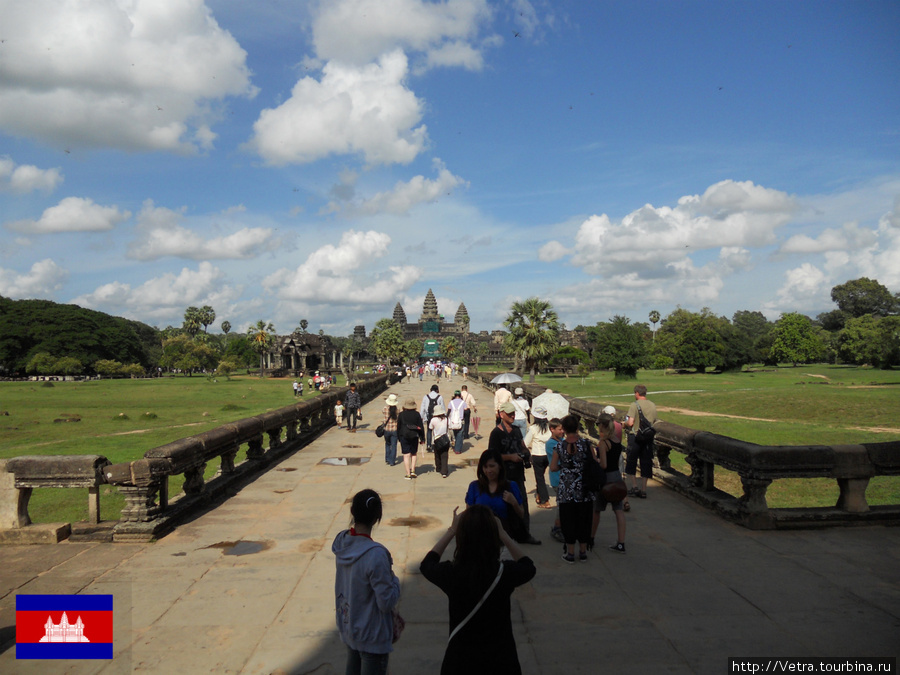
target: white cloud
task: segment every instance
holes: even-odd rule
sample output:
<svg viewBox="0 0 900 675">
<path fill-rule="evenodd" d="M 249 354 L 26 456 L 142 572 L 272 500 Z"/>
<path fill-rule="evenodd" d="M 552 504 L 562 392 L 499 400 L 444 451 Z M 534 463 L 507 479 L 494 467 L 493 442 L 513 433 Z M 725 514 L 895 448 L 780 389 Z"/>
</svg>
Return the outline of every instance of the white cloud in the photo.
<svg viewBox="0 0 900 675">
<path fill-rule="evenodd" d="M 794 311 L 801 307 L 810 312 L 814 308 L 827 306 L 830 302 L 830 292 L 832 285 L 824 272 L 817 267 L 809 263 L 804 263 L 800 266 L 789 270 L 785 274 L 785 284 L 778 290 L 776 300 L 765 303 L 763 310 L 771 319 L 782 312 Z"/>
<path fill-rule="evenodd" d="M 33 298 L 44 298 L 61 288 L 62 284 L 68 277 L 68 272 L 59 266 L 51 259 L 44 259 L 33 264 L 28 273 L 20 274 L 13 270 L 0 268 L 0 294 L 14 299 Z"/>
<path fill-rule="evenodd" d="M 782 253 L 792 253 L 803 254 L 853 250 L 871 247 L 878 241 L 878 234 L 870 228 L 860 227 L 858 223 L 852 222 L 844 225 L 839 229 L 828 228 L 822 231 L 820 235 L 814 238 L 807 235 L 796 235 L 789 238 L 778 250 Z"/>
<path fill-rule="evenodd" d="M 486 0 L 446 0 L 442 2 L 427 2 L 420 0 L 337 0 L 321 4 L 321 9 L 313 24 L 313 39 L 317 55 L 323 59 L 361 65 L 372 61 L 398 47 L 408 51 L 425 52 L 429 62 L 435 65 L 458 65 L 478 70 L 482 64 L 480 54 L 466 42 L 475 38 L 481 25 L 490 18 L 490 9 Z"/>
<path fill-rule="evenodd" d="M 180 225 L 183 211 L 179 212 L 162 207 L 155 207 L 152 200 L 146 200 L 138 217 L 138 239 L 130 244 L 128 250 L 128 258 L 145 261 L 170 256 L 198 260 L 233 259 L 249 259 L 273 248 L 276 244 L 273 238 L 273 230 L 269 228 L 244 228 L 225 236 L 205 238 L 193 231 Z"/>
<path fill-rule="evenodd" d="M 435 201 L 441 197 L 449 194 L 459 185 L 469 185 L 466 181 L 447 170 L 439 159 L 435 159 L 433 163 L 438 173 L 436 180 L 427 179 L 420 174 L 405 182 L 399 181 L 391 191 L 381 192 L 357 204 L 352 203 L 342 207 L 340 203 L 333 201 L 325 208 L 325 212 L 334 212 L 342 210 L 348 215 L 374 215 L 384 213 L 396 215 L 406 215 L 416 205 Z M 342 180 L 342 186 L 352 188 L 346 192 L 351 196 L 356 192 L 352 189 L 355 182 L 355 175 L 352 183 Z"/>
<path fill-rule="evenodd" d="M 311 253 L 305 262 L 294 270 L 284 269 L 278 270 L 263 280 L 263 286 L 274 293 L 282 300 L 306 302 L 317 304 L 330 303 L 344 305 L 364 305 L 384 303 L 398 297 L 412 286 L 422 276 L 422 269 L 411 266 L 390 266 L 386 272 L 365 275 L 361 269 L 376 259 L 386 256 L 391 239 L 387 234 L 373 231 L 361 232 L 350 230 L 343 234 L 338 246 L 326 245 Z"/>
<path fill-rule="evenodd" d="M 0 3 L 0 25 L 4 26 L 3 77 L 0 81 L 0 130 L 43 140 L 58 146 L 112 147 L 133 150 L 171 150 L 187 152 L 210 147 L 215 135 L 208 126 L 213 114 L 208 104 L 232 95 L 254 96 L 245 54 L 231 34 L 220 28 L 203 0 L 157 0 L 141 2 L 130 0 L 33 0 Z"/>
<path fill-rule="evenodd" d="M 17 165 L 8 157 L 0 157 L 0 191 L 6 191 L 16 193 L 26 193 L 38 190 L 50 193 L 60 184 L 64 181 L 59 168 L 47 169 L 41 169 L 32 165 Z"/>
<path fill-rule="evenodd" d="M 808 261 L 786 272 L 784 283 L 777 293 L 777 298 L 765 305 L 770 314 L 786 311 L 813 311 L 817 308 L 831 307 L 830 290 L 837 284 L 864 276 L 875 279 L 896 293 L 900 288 L 900 197 L 897 197 L 892 210 L 881 216 L 875 229 L 862 227 L 852 221 L 837 229 L 826 229 L 817 237 L 798 235 L 790 238 L 780 249 L 781 253 L 813 255 L 822 253 L 823 261 L 820 266 Z"/>
<path fill-rule="evenodd" d="M 407 59 L 402 51 L 397 50 L 383 56 L 378 62 L 358 67 L 331 62 L 324 66 L 321 82 L 306 76 L 295 85 L 290 99 L 277 108 L 263 110 L 254 126 L 254 136 L 248 144 L 270 164 L 278 166 L 293 163 L 308 163 L 332 154 L 362 154 L 369 164 L 409 163 L 422 151 L 427 140 L 426 126 L 419 125 L 422 115 L 422 104 L 404 84 L 408 69 Z"/>
<path fill-rule="evenodd" d="M 783 192 L 755 185 L 751 182 L 738 182 L 727 180 L 711 185 L 703 194 L 681 197 L 676 207 L 654 207 L 648 204 L 627 215 L 618 223 L 612 222 L 607 215 L 594 215 L 583 222 L 576 235 L 572 263 L 590 275 L 611 276 L 637 271 L 644 275 L 661 276 L 665 268 L 683 266 L 690 256 L 702 250 L 757 247 L 773 243 L 778 229 L 787 223 L 797 208 L 795 199 Z M 544 255 L 558 255 L 565 247 L 558 242 L 551 242 L 542 249 Z"/>
<path fill-rule="evenodd" d="M 186 306 L 207 304 L 216 307 L 232 302 L 239 296 L 241 290 L 223 283 L 225 277 L 223 272 L 209 262 L 201 262 L 195 271 L 184 267 L 178 275 L 170 273 L 149 280 L 134 289 L 130 284 L 114 281 L 103 285 L 88 294 L 72 299 L 72 303 L 122 316 L 139 318 L 143 320 L 158 319 L 179 322 Z"/>
<path fill-rule="evenodd" d="M 556 241 L 550 241 L 541 247 L 538 252 L 538 259 L 544 262 L 554 262 L 562 258 L 571 253 L 569 249 L 565 248 L 562 244 Z"/>
<path fill-rule="evenodd" d="M 7 228 L 31 234 L 73 232 L 95 232 L 111 230 L 118 224 L 128 220 L 132 214 L 128 211 L 120 211 L 117 206 L 101 206 L 87 198 L 67 197 L 57 205 L 46 209 L 39 220 L 24 220 L 8 223 Z"/>
</svg>

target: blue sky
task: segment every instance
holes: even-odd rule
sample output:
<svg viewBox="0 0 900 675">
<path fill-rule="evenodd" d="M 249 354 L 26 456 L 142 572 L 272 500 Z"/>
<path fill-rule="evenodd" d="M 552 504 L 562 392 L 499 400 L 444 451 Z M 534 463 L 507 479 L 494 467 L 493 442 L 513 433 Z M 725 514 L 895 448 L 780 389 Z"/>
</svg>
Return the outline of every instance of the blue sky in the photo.
<svg viewBox="0 0 900 675">
<path fill-rule="evenodd" d="M 832 308 L 830 288 L 864 275 L 900 292 L 900 3 L 891 1 L 817 2 L 666 2 L 339 0 L 300 3 L 275 0 L 0 0 L 0 295 L 70 302 L 159 326 L 180 325 L 186 306 L 209 304 L 238 331 L 261 318 L 287 333 L 307 318 L 311 329 L 341 335 L 390 315 L 398 300 L 414 322 L 430 287 L 448 321 L 464 301 L 474 330 L 499 329 L 512 301 L 536 295 L 551 301 L 567 327 L 604 321 L 619 313 L 642 322 L 654 308 L 664 316 L 678 306 L 730 316 L 737 310 L 816 313 Z"/>
</svg>

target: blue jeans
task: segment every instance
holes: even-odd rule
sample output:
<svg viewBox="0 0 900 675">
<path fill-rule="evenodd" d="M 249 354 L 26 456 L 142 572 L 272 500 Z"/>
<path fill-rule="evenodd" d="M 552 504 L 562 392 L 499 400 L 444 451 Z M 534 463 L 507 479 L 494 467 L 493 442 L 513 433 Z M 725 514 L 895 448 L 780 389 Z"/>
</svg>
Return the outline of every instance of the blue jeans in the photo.
<svg viewBox="0 0 900 675">
<path fill-rule="evenodd" d="M 398 433 L 395 429 L 394 431 L 385 431 L 384 437 L 383 437 L 385 445 L 385 460 L 387 464 L 392 465 L 396 462 L 396 454 L 398 439 Z"/>
<path fill-rule="evenodd" d="M 386 675 L 389 655 L 388 653 L 380 654 L 371 653 L 354 650 L 348 647 L 348 654 L 345 672 L 345 675 Z"/>
<path fill-rule="evenodd" d="M 463 447 L 464 433 L 462 428 L 458 430 L 453 430 L 452 432 L 454 435 L 454 451 L 457 455 L 462 452 Z"/>
</svg>

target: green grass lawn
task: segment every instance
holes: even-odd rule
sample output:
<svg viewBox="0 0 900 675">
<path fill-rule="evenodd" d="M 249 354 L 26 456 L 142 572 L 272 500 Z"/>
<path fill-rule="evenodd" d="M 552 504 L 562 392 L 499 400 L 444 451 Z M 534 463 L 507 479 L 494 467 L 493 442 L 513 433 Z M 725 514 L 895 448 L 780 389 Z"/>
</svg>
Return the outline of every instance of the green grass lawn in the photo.
<svg viewBox="0 0 900 675">
<path fill-rule="evenodd" d="M 10 414 L 0 417 L 0 459 L 20 455 L 99 454 L 116 463 L 138 459 L 151 448 L 231 422 L 294 403 L 291 380 L 241 376 L 215 381 L 200 376 L 137 380 L 112 380 L 54 383 L 53 387 L 33 382 L 0 382 L 0 410 Z M 690 428 L 701 429 L 757 443 L 781 445 L 858 443 L 900 440 L 900 372 L 838 366 L 821 365 L 750 370 L 723 374 L 667 374 L 660 371 L 642 371 L 637 381 L 647 386 L 664 419 Z M 561 392 L 626 409 L 633 398 L 634 381 L 616 381 L 611 372 L 594 372 L 587 378 L 541 375 L 536 382 Z M 79 521 L 87 518 L 86 490 L 35 490 L 29 511 L 35 522 Z M 778 480 L 769 488 L 769 504 L 776 507 L 834 505 L 838 489 L 833 480 Z M 871 504 L 900 503 L 900 477 L 874 478 L 866 494 Z M 101 513 L 105 519 L 117 519 L 123 502 L 115 488 L 101 487 Z M 741 493 L 739 477 L 717 467 L 716 485 L 735 496 Z M 673 464 L 688 473 L 680 454 L 672 453 Z M 171 480 L 170 494 L 178 494 L 181 478 Z M 216 473 L 218 462 L 210 462 L 206 470 L 207 478 Z"/>
<path fill-rule="evenodd" d="M 564 393 L 615 406 L 623 413 L 633 399 L 633 387 L 638 382 L 648 387 L 648 397 L 659 406 L 661 418 L 686 427 L 708 431 L 760 444 L 774 445 L 849 444 L 900 440 L 900 372 L 844 366 L 816 365 L 745 370 L 739 373 L 709 374 L 677 374 L 643 370 L 636 381 L 616 381 L 612 372 L 593 372 L 582 385 L 580 378 L 557 375 L 539 376 L 535 382 Z M 786 479 L 774 481 L 766 494 L 771 507 L 834 506 L 838 496 L 837 482 L 829 479 Z M 867 497 L 870 504 L 897 504 L 900 500 L 900 477 L 874 477 L 868 486 Z M 735 496 L 743 494 L 738 474 L 717 467 L 715 484 L 718 488 Z M 674 468 L 689 474 L 690 468 L 679 453 L 673 452 L 671 456 Z"/>
<path fill-rule="evenodd" d="M 149 449 L 241 419 L 286 406 L 298 400 L 293 395 L 292 380 L 242 376 L 215 380 L 196 376 L 132 380 L 124 379 L 81 382 L 57 382 L 50 386 L 35 382 L 9 382 L 0 384 L 0 410 L 8 412 L 8 416 L 0 416 L 0 458 L 27 455 L 99 454 L 116 463 L 138 459 Z M 34 490 L 28 512 L 36 523 L 87 520 L 87 491 L 66 489 Z M 124 502 L 116 489 L 105 485 L 101 489 L 101 515 L 104 520 L 117 519 Z M 170 492 L 174 496 L 180 492 L 181 477 L 170 480 Z M 209 479 L 218 469 L 218 461 L 208 463 L 205 474 Z M 306 390 L 304 399 L 317 395 Z"/>
</svg>

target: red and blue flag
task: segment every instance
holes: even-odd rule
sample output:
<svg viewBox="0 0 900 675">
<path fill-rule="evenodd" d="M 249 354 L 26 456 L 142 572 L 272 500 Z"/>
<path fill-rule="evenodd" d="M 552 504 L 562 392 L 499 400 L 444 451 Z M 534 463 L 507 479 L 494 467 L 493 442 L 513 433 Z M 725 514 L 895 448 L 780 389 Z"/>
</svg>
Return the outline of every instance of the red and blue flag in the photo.
<svg viewBox="0 0 900 675">
<path fill-rule="evenodd" d="M 16 595 L 16 659 L 113 659 L 113 595 Z"/>
</svg>

